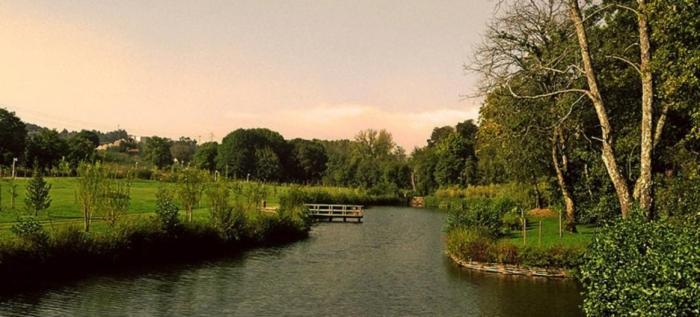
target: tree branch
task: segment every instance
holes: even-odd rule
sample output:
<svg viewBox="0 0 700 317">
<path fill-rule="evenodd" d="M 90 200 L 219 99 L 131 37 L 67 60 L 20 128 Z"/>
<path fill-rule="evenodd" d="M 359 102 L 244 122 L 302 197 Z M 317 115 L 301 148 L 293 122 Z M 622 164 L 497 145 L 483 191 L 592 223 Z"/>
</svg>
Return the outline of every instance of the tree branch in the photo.
<svg viewBox="0 0 700 317">
<path fill-rule="evenodd" d="M 631 66 L 641 75 L 642 75 L 639 65 L 627 59 L 620 56 L 614 55 L 606 55 L 605 57 L 614 59 L 619 60 L 626 63 Z"/>
</svg>

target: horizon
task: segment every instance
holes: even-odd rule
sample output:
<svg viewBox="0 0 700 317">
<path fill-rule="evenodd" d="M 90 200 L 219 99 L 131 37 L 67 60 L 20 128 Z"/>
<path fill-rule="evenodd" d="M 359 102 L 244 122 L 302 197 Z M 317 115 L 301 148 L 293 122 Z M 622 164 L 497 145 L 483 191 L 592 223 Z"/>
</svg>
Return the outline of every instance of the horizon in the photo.
<svg viewBox="0 0 700 317">
<path fill-rule="evenodd" d="M 32 3 L 10 3 L 0 8 L 0 18 L 6 22 L 0 33 L 6 39 L 0 51 L 0 105 L 14 112 L 25 121 L 53 129 L 110 131 L 121 128 L 137 136 L 189 137 L 203 141 L 211 139 L 219 141 L 234 129 L 259 127 L 279 131 L 285 138 L 352 139 L 359 130 L 383 128 L 392 133 L 396 142 L 408 151 L 424 145 L 433 128 L 477 118 L 481 100 L 461 97 L 475 91 L 477 76 L 463 71 L 493 9 L 490 1 L 463 3 L 456 1 L 428 4 L 422 2 L 366 1 L 351 4 L 324 2 L 266 3 L 244 1 L 233 3 L 124 3 L 112 4 L 85 2 L 60 3 L 40 1 Z"/>
</svg>

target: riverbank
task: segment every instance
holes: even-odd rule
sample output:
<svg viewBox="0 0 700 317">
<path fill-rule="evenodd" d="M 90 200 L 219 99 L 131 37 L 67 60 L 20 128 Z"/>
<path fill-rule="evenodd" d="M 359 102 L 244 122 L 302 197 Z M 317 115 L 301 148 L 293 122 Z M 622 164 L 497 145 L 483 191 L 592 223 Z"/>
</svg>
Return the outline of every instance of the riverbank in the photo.
<svg viewBox="0 0 700 317">
<path fill-rule="evenodd" d="M 489 196 L 475 195 L 465 197 L 451 198 L 448 205 L 445 229 L 446 235 L 445 242 L 447 251 L 451 259 L 462 266 L 473 270 L 512 275 L 521 275 L 551 277 L 570 277 L 582 262 L 583 256 L 595 232 L 595 226 L 580 226 L 577 233 L 559 231 L 562 227 L 558 213 L 547 209 L 534 209 L 526 212 L 521 202 L 516 201 L 501 193 Z"/>
<path fill-rule="evenodd" d="M 123 223 L 104 231 L 87 233 L 74 226 L 66 226 L 32 237 L 6 239 L 0 242 L 0 278 L 3 282 L 0 286 L 0 292 L 10 293 L 52 280 L 67 280 L 86 274 L 124 269 L 131 267 L 195 261 L 231 255 L 253 248 L 282 244 L 300 240 L 308 236 L 309 224 L 303 219 L 285 215 L 265 213 L 261 212 L 255 215 L 246 215 L 236 230 L 224 234 L 209 222 L 197 221 L 182 224 L 175 229 L 169 230 L 162 228 L 155 218 L 146 216 Z"/>
</svg>

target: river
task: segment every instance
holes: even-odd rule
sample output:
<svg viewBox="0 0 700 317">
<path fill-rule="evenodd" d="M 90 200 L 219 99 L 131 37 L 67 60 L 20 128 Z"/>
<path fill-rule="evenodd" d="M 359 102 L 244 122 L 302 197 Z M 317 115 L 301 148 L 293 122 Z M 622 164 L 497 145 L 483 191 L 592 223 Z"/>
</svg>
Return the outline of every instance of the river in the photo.
<svg viewBox="0 0 700 317">
<path fill-rule="evenodd" d="M 367 209 L 364 224 L 322 223 L 314 226 L 308 239 L 280 247 L 256 249 L 231 258 L 193 264 L 180 265 L 88 277 L 72 282 L 0 298 L 0 316 L 538 316 L 581 316 L 579 288 L 574 281 L 511 277 L 469 271 L 456 266 L 444 255 L 441 231 L 445 213 L 421 209 L 383 207 Z"/>
</svg>

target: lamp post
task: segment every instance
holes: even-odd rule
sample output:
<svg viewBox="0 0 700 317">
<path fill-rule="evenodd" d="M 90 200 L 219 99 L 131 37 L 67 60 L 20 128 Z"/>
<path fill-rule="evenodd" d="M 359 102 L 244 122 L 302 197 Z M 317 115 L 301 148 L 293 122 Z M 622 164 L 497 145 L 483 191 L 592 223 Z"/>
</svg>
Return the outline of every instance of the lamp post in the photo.
<svg viewBox="0 0 700 317">
<path fill-rule="evenodd" d="M 14 159 L 13 157 L 12 166 L 12 179 L 14 179 L 16 174 L 15 167 L 16 167 L 16 163 L 18 160 L 19 159 L 15 157 Z"/>
</svg>

